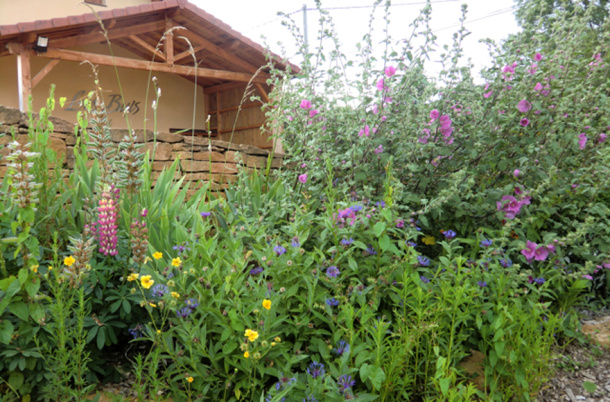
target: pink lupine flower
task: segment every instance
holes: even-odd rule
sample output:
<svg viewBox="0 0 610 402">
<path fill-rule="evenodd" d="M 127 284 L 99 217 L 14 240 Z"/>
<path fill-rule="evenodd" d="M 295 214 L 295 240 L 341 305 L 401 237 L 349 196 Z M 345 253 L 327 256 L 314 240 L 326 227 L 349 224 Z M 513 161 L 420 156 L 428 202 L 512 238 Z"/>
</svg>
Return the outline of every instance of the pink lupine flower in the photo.
<svg viewBox="0 0 610 402">
<path fill-rule="evenodd" d="M 586 146 L 587 141 L 588 139 L 584 132 L 579 135 L 579 141 L 578 141 L 580 149 L 583 150 Z"/>
<path fill-rule="evenodd" d="M 385 72 L 386 76 L 390 77 L 394 75 L 395 75 L 396 71 L 397 71 L 395 67 L 393 66 L 389 66 L 385 68 Z"/>
<path fill-rule="evenodd" d="M 299 175 L 298 178 L 299 181 L 304 184 L 307 182 L 308 176 L 306 173 L 305 174 Z"/>
<path fill-rule="evenodd" d="M 524 127 L 527 127 L 529 124 L 529 120 L 526 118 L 524 118 L 520 120 L 520 125 Z"/>
<path fill-rule="evenodd" d="M 530 111 L 532 107 L 531 103 L 526 100 L 521 100 L 517 105 L 517 109 L 522 113 L 526 113 Z"/>
<path fill-rule="evenodd" d="M 439 111 L 436 109 L 432 109 L 434 110 L 430 111 L 430 118 L 433 120 L 435 120 L 439 118 Z"/>
<path fill-rule="evenodd" d="M 311 108 L 311 102 L 309 100 L 303 99 L 300 104 L 300 108 L 306 110 Z"/>
<path fill-rule="evenodd" d="M 97 229 L 99 244 L 99 252 L 105 255 L 109 255 L 114 256 L 118 254 L 117 245 L 117 233 L 118 227 L 116 223 L 117 217 L 117 213 L 115 201 L 110 193 L 105 191 L 98 203 L 99 207 L 97 208 L 98 212 Z"/>
</svg>

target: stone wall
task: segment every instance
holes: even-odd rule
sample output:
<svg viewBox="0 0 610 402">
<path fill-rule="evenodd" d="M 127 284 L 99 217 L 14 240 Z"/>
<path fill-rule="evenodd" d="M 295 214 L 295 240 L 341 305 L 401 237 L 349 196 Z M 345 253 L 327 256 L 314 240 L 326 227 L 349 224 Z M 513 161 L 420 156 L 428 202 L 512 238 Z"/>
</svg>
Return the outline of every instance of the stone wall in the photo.
<svg viewBox="0 0 610 402">
<path fill-rule="evenodd" d="M 164 168 L 170 166 L 177 157 L 180 161 L 181 172 L 175 178 L 185 177 L 185 182 L 191 182 L 189 193 L 191 194 L 205 182 L 211 182 L 212 189 L 217 192 L 223 191 L 236 177 L 240 165 L 248 170 L 265 168 L 270 151 L 247 145 L 234 144 L 224 141 L 210 140 L 206 137 L 167 133 L 157 133 L 156 146 L 152 163 L 153 179 L 157 179 Z M 0 106 L 0 134 L 7 134 L 0 138 L 0 144 L 5 146 L 0 152 L 0 178 L 5 176 L 8 162 L 5 158 L 9 151 L 6 146 L 11 140 L 11 132 L 15 132 L 17 140 L 22 143 L 28 141 L 29 120 L 28 115 L 17 110 Z M 74 155 L 73 150 L 76 140 L 74 133 L 74 124 L 61 119 L 51 117 L 50 120 L 53 124 L 53 131 L 50 135 L 49 147 L 57 152 L 63 160 L 62 168 L 66 177 L 70 174 L 74 166 Z M 140 151 L 149 150 L 152 158 L 154 143 L 153 131 L 135 130 L 137 141 L 146 145 Z M 111 129 L 112 142 L 119 143 L 128 132 L 124 129 Z M 280 168 L 284 155 L 274 154 L 272 161 L 272 169 Z"/>
</svg>

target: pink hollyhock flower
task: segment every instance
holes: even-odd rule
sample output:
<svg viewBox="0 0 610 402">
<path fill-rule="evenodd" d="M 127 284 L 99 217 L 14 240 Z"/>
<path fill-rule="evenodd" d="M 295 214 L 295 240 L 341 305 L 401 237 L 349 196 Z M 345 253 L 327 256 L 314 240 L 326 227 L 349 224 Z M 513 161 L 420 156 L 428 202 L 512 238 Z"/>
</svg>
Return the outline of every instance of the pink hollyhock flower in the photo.
<svg viewBox="0 0 610 402">
<path fill-rule="evenodd" d="M 513 175 L 516 179 L 520 174 L 521 173 L 519 169 L 515 169 L 513 172 Z"/>
<path fill-rule="evenodd" d="M 299 175 L 298 178 L 299 181 L 304 184 L 307 182 L 308 176 L 306 173 L 305 174 Z"/>
<path fill-rule="evenodd" d="M 520 252 L 526 257 L 526 258 L 529 264 L 533 259 L 534 259 L 536 251 L 537 244 L 527 240 L 526 246 L 527 247 Z"/>
<path fill-rule="evenodd" d="M 484 98 L 486 99 L 490 97 L 493 93 L 493 90 L 492 90 L 488 92 L 483 94 Z"/>
<path fill-rule="evenodd" d="M 532 108 L 532 107 L 531 103 L 526 100 L 522 100 L 518 103 L 517 108 L 521 113 L 525 113 L 529 112 Z"/>
<path fill-rule="evenodd" d="M 584 132 L 579 135 L 579 141 L 578 141 L 580 149 L 583 150 L 586 146 L 587 141 L 588 139 Z"/>
<path fill-rule="evenodd" d="M 533 63 L 528 70 L 529 73 L 533 75 L 534 74 L 536 73 L 537 69 L 537 64 Z"/>
<path fill-rule="evenodd" d="M 520 120 L 520 125 L 524 127 L 527 127 L 529 124 L 529 120 L 526 118 L 524 118 Z"/>
<path fill-rule="evenodd" d="M 379 109 L 377 104 L 375 104 L 374 106 L 373 104 L 372 110 L 373 114 L 377 115 L 379 113 Z"/>
<path fill-rule="evenodd" d="M 542 59 L 542 55 L 540 53 L 536 53 L 534 57 L 534 60 L 539 61 L 543 60 Z"/>
<path fill-rule="evenodd" d="M 523 203 L 518 200 L 512 196 L 503 196 L 501 201 L 497 202 L 497 209 L 500 211 L 505 212 L 505 219 L 514 219 L 517 214 L 519 213 Z"/>
<path fill-rule="evenodd" d="M 450 116 L 446 115 L 442 115 L 441 117 L 440 115 L 439 121 L 441 128 L 445 128 L 446 129 L 450 127 L 452 123 Z"/>
<path fill-rule="evenodd" d="M 374 151 L 375 154 L 379 154 L 383 152 L 383 150 L 384 150 L 382 145 L 379 145 Z"/>
<path fill-rule="evenodd" d="M 549 254 L 549 251 L 546 246 L 541 246 L 537 248 L 536 248 L 535 252 L 534 259 L 538 261 L 545 261 Z"/>
<path fill-rule="evenodd" d="M 306 168 L 307 166 L 306 162 L 305 164 L 304 162 L 301 166 L 301 168 Z"/>
<path fill-rule="evenodd" d="M 300 104 L 300 108 L 306 110 L 311 108 L 311 102 L 305 99 L 303 99 Z"/>
<path fill-rule="evenodd" d="M 439 111 L 436 109 L 432 109 L 434 110 L 430 111 L 430 118 L 433 120 L 435 120 L 439 118 Z"/>
<path fill-rule="evenodd" d="M 370 134 L 370 129 L 368 125 L 364 125 L 366 126 L 362 129 L 360 131 L 358 135 L 361 137 L 364 136 L 368 137 Z"/>
<path fill-rule="evenodd" d="M 607 135 L 604 133 L 600 133 L 599 137 L 598 138 L 597 142 L 600 143 L 604 142 L 607 138 Z"/>
<path fill-rule="evenodd" d="M 311 119 L 312 118 L 318 114 L 319 114 L 319 111 L 317 109 L 313 109 L 309 111 L 309 115 Z"/>
<path fill-rule="evenodd" d="M 552 244 L 548 245 L 546 247 L 550 253 L 555 254 L 556 252 L 556 247 Z"/>
<path fill-rule="evenodd" d="M 539 82 L 538 81 L 534 88 L 534 90 L 539 92 L 540 91 L 544 88 L 543 87 L 541 83 Z"/>
<path fill-rule="evenodd" d="M 585 279 L 589 280 L 593 280 L 593 277 L 590 275 L 583 275 L 582 278 Z"/>
<path fill-rule="evenodd" d="M 377 82 L 376 86 L 377 90 L 381 91 L 385 91 L 387 88 L 384 84 L 384 79 L 382 78 Z"/>
<path fill-rule="evenodd" d="M 395 75 L 396 71 L 397 71 L 395 67 L 393 66 L 389 66 L 385 68 L 385 72 L 386 76 L 390 77 L 394 75 Z"/>
</svg>

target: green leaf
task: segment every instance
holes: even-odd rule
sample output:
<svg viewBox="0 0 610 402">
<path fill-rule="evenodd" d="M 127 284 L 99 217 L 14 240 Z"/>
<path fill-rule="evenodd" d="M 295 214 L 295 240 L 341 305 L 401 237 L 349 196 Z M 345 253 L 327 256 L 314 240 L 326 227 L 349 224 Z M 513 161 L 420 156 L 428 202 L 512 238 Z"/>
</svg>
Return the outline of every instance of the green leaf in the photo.
<svg viewBox="0 0 610 402">
<path fill-rule="evenodd" d="M 24 376 L 21 372 L 17 372 L 15 371 L 14 373 L 13 371 L 9 377 L 8 384 L 15 390 L 19 390 L 19 388 L 23 385 L 24 381 Z"/>
<path fill-rule="evenodd" d="M 493 350 L 491 350 L 489 354 L 489 358 L 490 364 L 492 368 L 496 366 L 498 359 L 498 357 L 495 351 Z"/>
<path fill-rule="evenodd" d="M 40 287 L 40 279 L 36 277 L 35 277 L 30 280 L 26 282 L 24 287 L 26 291 L 30 297 L 34 297 L 38 291 Z"/>
<path fill-rule="evenodd" d="M 10 321 L 6 320 L 2 320 L 0 323 L 0 343 L 6 344 L 7 345 L 10 343 L 12 335 L 14 331 L 14 327 Z"/>
<path fill-rule="evenodd" d="M 583 383 L 583 387 L 587 392 L 592 393 L 596 391 L 597 387 L 598 386 L 594 383 L 588 381 L 584 381 Z"/>
<path fill-rule="evenodd" d="M 355 365 L 356 367 L 360 367 L 363 363 L 369 359 L 371 355 L 368 351 L 361 351 L 357 356 L 355 361 Z"/>
<path fill-rule="evenodd" d="M 386 228 L 386 226 L 385 222 L 381 221 L 379 221 L 374 225 L 373 230 L 377 238 L 378 237 L 379 238 Z"/>
<path fill-rule="evenodd" d="M 447 395 L 450 383 L 451 378 L 443 378 L 439 380 L 439 385 L 443 396 L 445 396 Z"/>
<path fill-rule="evenodd" d="M 365 363 L 360 367 L 359 374 L 362 382 L 364 382 L 368 379 L 369 375 L 370 368 L 371 366 L 367 363 Z"/>
<path fill-rule="evenodd" d="M 30 316 L 35 322 L 39 322 L 44 318 L 45 314 L 44 310 L 41 304 L 35 303 L 33 303 L 29 305 L 29 312 Z"/>
<path fill-rule="evenodd" d="M 28 307 L 26 303 L 22 301 L 21 301 L 14 303 L 9 306 L 9 311 L 23 321 L 28 321 L 29 315 Z"/>
<path fill-rule="evenodd" d="M 101 327 L 98 332 L 97 334 L 96 343 L 99 350 L 102 350 L 105 345 L 106 339 L 106 331 L 104 327 Z"/>
<path fill-rule="evenodd" d="M 358 265 L 352 256 L 348 257 L 348 261 L 349 267 L 353 270 L 351 271 L 357 272 L 358 270 Z"/>
<path fill-rule="evenodd" d="M 389 236 L 386 234 L 384 234 L 379 241 L 379 245 L 382 251 L 387 251 L 390 247 L 391 244 Z"/>
<path fill-rule="evenodd" d="M 382 368 L 380 367 L 375 366 L 369 373 L 369 378 L 375 390 L 376 389 L 381 389 L 381 387 L 386 377 L 384 372 Z"/>
<path fill-rule="evenodd" d="M 16 293 L 20 291 L 21 287 L 20 281 L 19 283 L 14 276 L 12 276 L 2 281 L 1 285 L 6 285 L 7 283 L 3 281 L 8 281 L 8 285 L 5 291 L 6 293 L 0 302 L 0 316 L 8 306 L 12 298 Z M 4 290 L 4 288 L 0 287 L 1 288 Z"/>
</svg>

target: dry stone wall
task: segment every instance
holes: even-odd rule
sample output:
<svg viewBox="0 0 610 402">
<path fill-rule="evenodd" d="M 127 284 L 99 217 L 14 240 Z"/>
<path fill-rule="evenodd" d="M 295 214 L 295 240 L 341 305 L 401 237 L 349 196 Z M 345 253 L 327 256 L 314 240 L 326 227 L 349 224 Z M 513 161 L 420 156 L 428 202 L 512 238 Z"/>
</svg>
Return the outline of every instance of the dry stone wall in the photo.
<svg viewBox="0 0 610 402">
<path fill-rule="evenodd" d="M 154 149 L 154 159 L 152 163 L 153 179 L 157 179 L 164 168 L 171 166 L 177 157 L 180 161 L 181 172 L 177 173 L 176 178 L 185 177 L 185 182 L 190 182 L 189 194 L 193 193 L 206 182 L 211 182 L 212 191 L 222 192 L 235 180 L 240 167 L 250 170 L 261 169 L 266 166 L 270 151 L 249 145 L 244 145 L 209 139 L 201 136 L 189 136 L 172 133 L 157 133 L 156 142 L 152 131 L 135 130 L 137 142 L 146 144 L 140 151 L 149 150 L 152 158 Z M 0 178 L 5 176 L 8 162 L 5 158 L 9 151 L 5 146 L 12 140 L 11 133 L 15 133 L 17 141 L 23 143 L 28 142 L 29 116 L 15 109 L 0 106 L 0 135 L 5 134 L 0 140 L 0 145 L 5 145 L 0 151 Z M 64 164 L 59 168 L 63 169 L 66 178 L 74 167 L 74 147 L 76 140 L 74 133 L 74 125 L 64 120 L 52 117 L 53 129 L 48 144 L 61 158 Z M 111 129 L 112 142 L 118 143 L 129 133 L 126 129 Z M 272 168 L 277 169 L 282 165 L 283 154 L 274 154 L 272 160 Z M 34 125 L 38 117 L 34 114 Z"/>
</svg>

